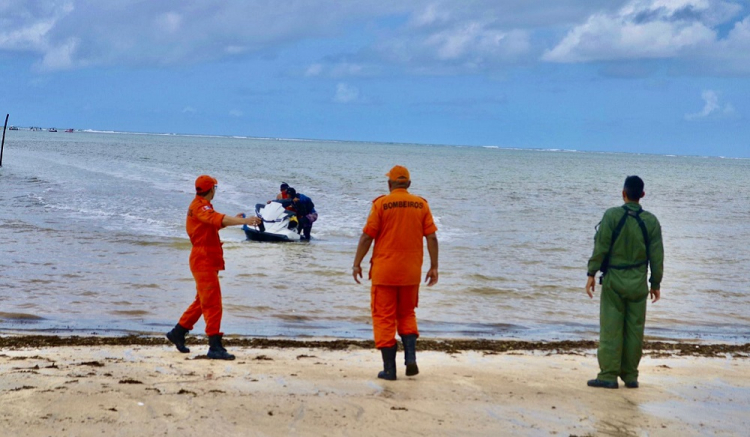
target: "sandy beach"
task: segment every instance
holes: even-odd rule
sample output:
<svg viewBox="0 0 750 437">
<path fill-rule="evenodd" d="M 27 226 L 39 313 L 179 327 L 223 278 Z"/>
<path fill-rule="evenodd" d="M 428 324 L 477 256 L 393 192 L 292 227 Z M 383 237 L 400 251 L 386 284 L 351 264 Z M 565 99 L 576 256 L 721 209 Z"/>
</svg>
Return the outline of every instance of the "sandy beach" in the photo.
<svg viewBox="0 0 750 437">
<path fill-rule="evenodd" d="M 191 354 L 181 354 L 159 339 L 110 339 L 99 345 L 87 345 L 102 340 L 95 337 L 70 341 L 68 346 L 38 346 L 39 341 L 16 337 L 2 337 L 0 354 L 0 426 L 5 436 L 47 436 L 242 435 L 503 435 L 619 436 L 662 435 L 744 435 L 750 426 L 750 367 L 746 344 L 728 353 L 649 352 L 643 359 L 639 389 L 608 390 L 587 388 L 586 380 L 597 375 L 595 350 L 570 347 L 541 350 L 528 347 L 501 353 L 487 350 L 421 351 L 418 356 L 421 372 L 418 376 L 406 378 L 400 365 L 398 381 L 389 382 L 375 378 L 381 362 L 378 352 L 357 341 L 325 347 L 328 342 L 281 342 L 281 348 L 261 343 L 259 347 L 228 343 L 238 359 L 234 361 L 203 360 L 206 346 L 193 338 Z"/>
</svg>

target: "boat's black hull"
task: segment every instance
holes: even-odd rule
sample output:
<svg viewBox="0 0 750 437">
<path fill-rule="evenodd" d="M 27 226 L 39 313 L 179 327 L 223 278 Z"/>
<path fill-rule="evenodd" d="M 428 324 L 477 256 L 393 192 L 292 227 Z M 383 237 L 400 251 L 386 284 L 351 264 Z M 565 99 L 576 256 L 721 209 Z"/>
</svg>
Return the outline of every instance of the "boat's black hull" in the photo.
<svg viewBox="0 0 750 437">
<path fill-rule="evenodd" d="M 254 229 L 249 228 L 244 230 L 248 240 L 267 242 L 288 242 L 299 241 L 290 239 L 286 236 L 265 232 L 261 232 Z"/>
</svg>

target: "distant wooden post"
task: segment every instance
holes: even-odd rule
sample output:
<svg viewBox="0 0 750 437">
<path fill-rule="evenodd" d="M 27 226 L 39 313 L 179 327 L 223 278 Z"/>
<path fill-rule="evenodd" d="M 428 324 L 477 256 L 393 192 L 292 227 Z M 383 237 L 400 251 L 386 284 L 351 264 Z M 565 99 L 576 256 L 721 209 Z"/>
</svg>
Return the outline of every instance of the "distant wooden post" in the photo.
<svg viewBox="0 0 750 437">
<path fill-rule="evenodd" d="M 2 159 L 4 146 L 4 142 L 7 125 L 9 116 L 9 114 L 6 114 L 5 122 L 3 132 L 2 138 L 2 142 L 0 144 L 0 167 L 2 167 Z"/>
</svg>

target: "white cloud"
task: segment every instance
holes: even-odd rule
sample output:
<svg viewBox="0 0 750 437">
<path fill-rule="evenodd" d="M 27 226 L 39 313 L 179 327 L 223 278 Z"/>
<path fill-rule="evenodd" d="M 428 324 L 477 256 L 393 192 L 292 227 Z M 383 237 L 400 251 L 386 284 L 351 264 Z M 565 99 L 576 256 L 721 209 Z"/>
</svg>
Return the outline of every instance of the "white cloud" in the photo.
<svg viewBox="0 0 750 437">
<path fill-rule="evenodd" d="M 183 22 L 182 17 L 179 13 L 173 12 L 167 12 L 158 17 L 156 21 L 157 26 L 161 29 L 173 34 L 178 32 L 181 28 L 182 22 Z"/>
<path fill-rule="evenodd" d="M 705 53 L 704 58 L 713 70 L 719 72 L 743 73 L 747 74 L 750 73 L 750 16 L 736 23 L 725 39 L 718 42 L 715 47 Z"/>
<path fill-rule="evenodd" d="M 563 10 L 563 16 L 582 13 L 584 0 L 559 0 L 563 7 L 542 13 L 539 8 L 544 0 L 509 0 L 500 4 L 493 0 L 474 0 L 459 3 L 443 0 L 392 0 L 345 2 L 334 0 L 315 0 L 269 3 L 264 0 L 248 0 L 241 2 L 214 0 L 193 3 L 171 0 L 144 3 L 139 0 L 119 0 L 115 2 L 92 0 L 68 0 L 63 3 L 52 3 L 47 0 L 4 0 L 0 5 L 0 50 L 26 50 L 51 59 L 58 56 L 52 52 L 75 39 L 77 45 L 67 62 L 45 62 L 46 68 L 118 65 L 157 66 L 203 63 L 228 57 L 277 51 L 304 40 L 341 38 L 357 28 L 374 36 L 359 49 L 362 59 L 342 63 L 340 53 L 306 72 L 311 76 L 322 74 L 333 77 L 373 74 L 395 60 L 398 65 L 416 65 L 429 68 L 429 64 L 463 65 L 473 68 L 514 60 L 530 48 L 529 33 L 520 23 L 537 21 Z M 393 27 L 379 22 L 404 18 L 403 24 Z M 612 0 L 587 0 L 593 4 L 604 4 Z"/>
<path fill-rule="evenodd" d="M 192 114 L 197 112 L 198 111 L 194 108 L 190 106 L 186 106 L 188 107 L 183 108 L 182 113 L 188 113 Z"/>
<path fill-rule="evenodd" d="M 522 32 L 507 32 L 493 29 L 480 22 L 467 22 L 453 28 L 438 32 L 427 36 L 420 45 L 422 49 L 427 49 L 439 60 L 454 60 L 464 58 L 478 57 L 511 56 L 523 54 L 529 47 L 526 35 Z"/>
<path fill-rule="evenodd" d="M 453 70 L 472 71 L 489 70 L 501 65 L 512 64 L 524 59 L 530 54 L 532 48 L 530 31 L 504 22 L 501 18 L 503 14 L 502 9 L 493 11 L 493 6 L 486 4 L 488 9 L 482 10 L 474 10 L 473 6 L 480 2 L 471 2 L 467 5 L 474 14 L 469 14 L 458 5 L 450 2 L 432 3 L 414 12 L 407 26 L 399 32 L 375 44 L 374 51 L 383 59 L 389 62 L 405 66 L 419 72 L 443 72 L 446 67 Z"/>
<path fill-rule="evenodd" d="M 309 66 L 308 67 L 305 73 L 305 76 L 309 77 L 320 76 L 323 71 L 323 65 L 319 63 L 316 63 Z"/>
<path fill-rule="evenodd" d="M 337 85 L 335 94 L 333 100 L 338 103 L 352 103 L 356 102 L 360 100 L 360 93 L 358 88 L 354 86 L 343 83 L 338 83 Z"/>
<path fill-rule="evenodd" d="M 247 52 L 248 51 L 248 47 L 236 45 L 229 45 L 223 48 L 225 54 L 232 56 L 239 55 Z"/>
<path fill-rule="evenodd" d="M 44 48 L 45 44 L 45 36 L 54 26 L 56 20 L 48 19 L 26 25 L 19 28 L 0 32 L 0 49 L 19 50 L 40 50 Z"/>
<path fill-rule="evenodd" d="M 239 110 L 234 109 L 229 111 L 229 115 L 233 117 L 241 117 L 243 116 L 243 112 Z"/>
<path fill-rule="evenodd" d="M 75 66 L 74 59 L 79 42 L 79 40 L 75 38 L 70 38 L 69 40 L 45 53 L 41 63 L 42 69 L 59 70 L 69 69 Z"/>
<path fill-rule="evenodd" d="M 688 114 L 684 115 L 686 120 L 693 120 L 704 119 L 709 117 L 726 116 L 734 114 L 734 107 L 730 104 L 726 104 L 723 108 L 719 102 L 719 96 L 714 90 L 704 90 L 701 97 L 704 101 L 704 106 L 702 110 L 696 113 Z"/>
<path fill-rule="evenodd" d="M 30 51 L 40 53 L 44 53 L 52 47 L 68 45 L 69 41 L 76 41 L 75 35 L 70 35 L 55 43 L 50 41 L 50 35 L 61 19 L 72 13 L 75 9 L 72 2 L 63 2 L 34 4 L 38 2 L 24 2 L 24 0 L 4 0 L 0 5 L 0 50 L 23 51 Z"/>
<path fill-rule="evenodd" d="M 745 10 L 737 1 L 717 0 L 631 0 L 617 11 L 593 13 L 583 24 L 573 27 L 557 45 L 544 53 L 541 59 L 550 62 L 571 63 L 609 61 L 626 61 L 648 59 L 671 59 L 681 62 L 676 71 L 715 74 L 750 74 L 750 16 L 739 16 Z M 729 32 L 722 36 L 721 28 L 732 28 Z"/>
<path fill-rule="evenodd" d="M 720 107 L 718 101 L 718 96 L 714 91 L 708 90 L 702 92 L 702 97 L 705 103 L 703 108 L 700 112 L 692 114 L 687 114 L 685 118 L 689 119 L 704 118 L 717 111 Z"/>
<path fill-rule="evenodd" d="M 655 58 L 674 58 L 680 56 L 693 56 L 707 51 L 718 44 L 718 32 L 714 27 L 737 15 L 741 10 L 740 5 L 722 0 L 634 0 L 615 13 L 597 13 L 590 16 L 585 23 L 570 30 L 560 43 L 542 56 L 542 60 L 554 62 L 584 62 L 608 60 Z"/>
<path fill-rule="evenodd" d="M 410 24 L 417 27 L 432 25 L 439 22 L 445 22 L 450 21 L 451 15 L 448 8 L 442 7 L 439 8 L 436 3 L 430 3 L 425 8 L 420 11 L 418 11 L 412 15 Z"/>
<path fill-rule="evenodd" d="M 372 76 L 377 74 L 379 70 L 375 65 L 349 62 L 340 60 L 338 61 L 331 61 L 327 63 L 316 63 L 308 66 L 304 74 L 307 77 L 325 77 L 336 78 L 360 76 Z"/>
<path fill-rule="evenodd" d="M 307 77 L 333 77 L 371 76 L 392 72 L 394 68 L 419 73 L 492 73 L 511 65 L 526 64 L 540 60 L 555 62 L 587 62 L 667 58 L 704 64 L 705 71 L 750 73 L 750 18 L 742 0 L 528 0 L 409 0 L 352 1 L 314 0 L 269 3 L 265 0 L 188 2 L 172 0 L 145 3 L 139 0 L 0 0 L 0 51 L 24 52 L 37 56 L 37 65 L 47 70 L 108 66 L 146 67 L 177 66 L 253 56 L 270 59 L 283 50 L 310 40 L 313 50 L 320 50 L 320 58 L 305 59 L 306 66 L 293 66 Z M 562 31 L 566 33 L 553 45 L 548 41 Z"/>
<path fill-rule="evenodd" d="M 41 64 L 50 69 L 117 65 L 156 66 L 190 64 L 213 61 L 227 57 L 278 50 L 296 42 L 311 38 L 339 36 L 345 33 L 351 24 L 407 12 L 412 7 L 397 0 L 382 0 L 378 2 L 341 2 L 334 0 L 313 0 L 269 3 L 265 0 L 184 2 L 179 0 L 163 0 L 145 3 L 140 0 L 101 1 L 97 0 L 66 0 L 53 2 L 48 0 L 1 0 L 0 5 L 0 50 L 27 51 L 38 55 L 40 60 L 49 58 Z M 69 41 L 77 41 L 76 51 L 68 51 L 69 58 L 63 63 L 56 52 L 61 47 L 69 47 Z"/>
</svg>

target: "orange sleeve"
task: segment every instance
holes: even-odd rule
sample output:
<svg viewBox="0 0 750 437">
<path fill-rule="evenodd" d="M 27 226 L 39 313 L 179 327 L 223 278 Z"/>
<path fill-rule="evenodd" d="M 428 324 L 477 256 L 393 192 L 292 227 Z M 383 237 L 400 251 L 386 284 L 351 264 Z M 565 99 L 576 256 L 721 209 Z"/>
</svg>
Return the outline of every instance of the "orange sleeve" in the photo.
<svg viewBox="0 0 750 437">
<path fill-rule="evenodd" d="M 222 222 L 225 215 L 217 212 L 209 205 L 205 205 L 200 207 L 195 214 L 195 218 L 196 218 L 201 222 L 211 225 L 219 229 L 223 227 Z"/>
<path fill-rule="evenodd" d="M 365 226 L 363 229 L 363 232 L 373 238 L 377 238 L 380 228 L 380 217 L 374 201 Z"/>
<path fill-rule="evenodd" d="M 426 236 L 434 233 L 438 230 L 436 224 L 435 226 L 434 220 L 428 205 L 425 200 L 426 212 L 423 221 L 423 235 Z"/>
</svg>

